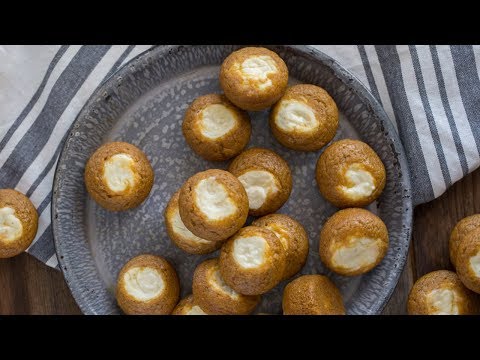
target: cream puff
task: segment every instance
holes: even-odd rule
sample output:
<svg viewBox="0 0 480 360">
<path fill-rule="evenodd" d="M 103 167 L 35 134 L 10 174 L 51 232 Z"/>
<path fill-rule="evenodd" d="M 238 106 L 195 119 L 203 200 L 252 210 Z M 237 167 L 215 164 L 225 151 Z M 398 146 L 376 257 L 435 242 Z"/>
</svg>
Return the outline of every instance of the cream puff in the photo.
<svg viewBox="0 0 480 360">
<path fill-rule="evenodd" d="M 198 173 L 188 179 L 181 188 L 179 196 L 179 210 L 180 216 L 187 229 L 200 238 L 211 241 L 221 241 L 226 239 L 238 231 L 244 224 L 248 215 L 248 198 L 244 188 L 238 179 L 227 171 L 215 169 L 211 169 L 203 172 Z"/>
<path fill-rule="evenodd" d="M 164 212 L 164 216 L 167 233 L 174 244 L 181 249 L 191 254 L 205 254 L 210 253 L 220 248 L 223 243 L 219 241 L 211 241 L 203 239 L 195 235 L 189 230 L 185 226 L 180 216 L 179 207 L 179 195 L 180 191 L 177 191 L 170 200 Z"/>
<path fill-rule="evenodd" d="M 228 170 L 239 179 L 246 191 L 249 202 L 249 214 L 253 216 L 262 216 L 277 211 L 289 198 L 292 188 L 292 177 L 290 169 L 287 162 L 281 157 L 273 151 L 262 148 L 250 148 L 242 153 L 234 159 L 230 165 Z"/>
<path fill-rule="evenodd" d="M 199 97 L 195 100 L 186 111 L 182 127 L 183 133 L 186 141 L 195 153 L 207 160 L 214 161 L 223 161 L 231 158 L 239 154 L 249 142 L 251 131 L 250 119 L 248 113 L 234 106 L 224 95 L 214 94 L 210 94 Z"/>
<path fill-rule="evenodd" d="M 284 146 L 293 150 L 308 151 L 317 151 L 331 141 L 334 137 L 338 128 L 339 114 L 335 102 L 327 92 L 322 88 L 314 85 L 304 84 L 300 84 L 288 88 L 284 95 L 273 107 L 270 113 L 270 127 L 275 138 Z"/>
<path fill-rule="evenodd" d="M 218 258 L 207 260 L 198 265 L 193 275 L 192 290 L 195 303 L 204 311 L 208 314 L 215 315 L 246 315 L 252 313 L 261 300 L 261 296 L 249 296 L 238 293 L 227 285 L 222 278 L 219 268 Z"/>
<path fill-rule="evenodd" d="M 456 262 L 456 270 L 459 277 L 462 282 L 466 287 L 475 292 L 480 294 L 480 227 L 463 236 L 457 247 Z"/>
<path fill-rule="evenodd" d="M 454 272 L 445 270 L 440 270 L 428 273 L 416 281 L 410 292 L 408 299 L 408 314 L 413 315 L 462 315 L 477 314 L 479 310 L 479 301 L 477 296 L 463 285 L 458 276 Z"/>
<path fill-rule="evenodd" d="M 266 109 L 278 101 L 285 91 L 288 83 L 288 69 L 285 63 L 276 53 L 265 48 L 257 47 L 246 47 L 232 53 L 225 59 L 221 66 L 219 79 L 221 87 L 229 100 L 241 109 L 254 111 Z"/>
<path fill-rule="evenodd" d="M 344 139 L 333 143 L 322 153 L 317 162 L 316 169 L 316 179 L 320 192 L 324 198 L 337 207 L 341 208 L 348 207 L 360 207 L 368 205 L 379 197 L 385 187 L 386 179 L 386 173 L 385 168 L 381 160 L 372 148 L 365 143 L 357 140 Z"/>
<path fill-rule="evenodd" d="M 29 247 L 36 235 L 38 226 L 38 214 L 34 206 L 26 196 L 16 190 L 10 189 L 0 189 L 0 258 L 7 258 L 15 256 L 26 250 Z"/>
<path fill-rule="evenodd" d="M 289 216 L 282 214 L 269 214 L 252 222 L 252 226 L 265 227 L 274 233 L 280 240 L 286 252 L 286 264 L 283 279 L 288 279 L 300 271 L 304 265 L 307 259 L 309 248 L 309 243 L 307 234 L 303 226 L 298 222 Z"/>
<path fill-rule="evenodd" d="M 183 299 L 179 302 L 175 308 L 172 313 L 172 315 L 209 315 L 203 311 L 195 302 L 193 296 L 194 295 L 189 295 Z"/>
<path fill-rule="evenodd" d="M 153 185 L 154 173 L 149 161 L 144 153 L 139 149 L 133 145 L 123 142 L 112 142 L 103 145 L 95 151 L 88 161 L 86 165 L 84 177 L 87 190 L 91 197 L 100 205 L 106 209 L 112 211 L 121 211 L 137 207 L 147 198 Z"/>
<path fill-rule="evenodd" d="M 345 309 L 340 291 L 326 276 L 320 275 L 303 275 L 290 282 L 285 288 L 283 293 L 282 306 L 284 315 L 345 315 Z"/>
<path fill-rule="evenodd" d="M 178 301 L 180 288 L 178 278 L 175 270 L 167 260 L 159 256 L 145 254 L 137 256 L 127 262 L 120 271 L 118 278 L 116 292 L 116 296 L 118 304 L 125 314 L 132 315 L 141 315 L 145 314 L 158 315 L 163 315 L 170 314 L 175 307 Z"/>
<path fill-rule="evenodd" d="M 226 242 L 222 247 L 219 260 L 220 272 L 227 285 L 239 293 L 247 295 L 259 295 L 267 292 L 278 284 L 284 276 L 286 264 L 286 253 L 280 240 L 273 232 L 264 227 L 248 226 L 243 228 Z"/>
<path fill-rule="evenodd" d="M 319 251 L 322 262 L 331 270 L 342 275 L 349 276 L 359 275 L 368 272 L 378 265 L 385 255 L 387 251 L 389 242 L 387 227 L 380 218 L 369 211 L 359 208 L 350 208 L 339 211 L 329 218 L 323 226 L 320 235 Z"/>
<path fill-rule="evenodd" d="M 476 215 L 469 216 L 459 221 L 456 225 L 452 231 L 449 242 L 449 250 L 451 263 L 456 267 L 456 261 L 458 246 L 462 239 L 470 232 L 476 229 L 480 229 L 480 214 L 474 214 Z"/>
</svg>

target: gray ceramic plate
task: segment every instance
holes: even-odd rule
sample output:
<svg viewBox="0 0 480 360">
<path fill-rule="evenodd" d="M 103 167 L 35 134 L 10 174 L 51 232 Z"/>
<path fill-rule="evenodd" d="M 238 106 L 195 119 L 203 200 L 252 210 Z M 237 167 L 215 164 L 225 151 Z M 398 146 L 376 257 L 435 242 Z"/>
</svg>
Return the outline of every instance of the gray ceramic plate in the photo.
<svg viewBox="0 0 480 360">
<path fill-rule="evenodd" d="M 141 253 L 152 253 L 164 255 L 175 267 L 181 280 L 182 297 L 190 293 L 192 274 L 198 263 L 217 254 L 202 256 L 188 255 L 172 245 L 165 231 L 163 212 L 170 197 L 188 177 L 199 171 L 211 168 L 225 168 L 228 163 L 211 163 L 203 160 L 193 153 L 185 143 L 181 130 L 182 118 L 187 107 L 197 96 L 220 91 L 218 78 L 219 66 L 225 57 L 235 50 L 236 46 L 170 46 L 151 49 L 128 63 L 96 91 L 78 116 L 60 157 L 54 183 L 52 215 L 56 249 L 60 265 L 72 293 L 83 312 L 89 314 L 120 314 L 113 295 L 117 275 L 122 265 L 132 257 Z M 292 83 L 311 83 L 323 87 L 333 96 L 341 112 L 340 129 L 336 138 L 359 138 L 371 145 L 383 160 L 387 171 L 387 184 L 379 201 L 369 207 L 385 221 L 389 231 L 390 243 L 388 253 L 380 265 L 366 275 L 348 278 L 329 273 L 322 264 L 317 253 L 319 231 L 324 221 L 337 210 L 321 197 L 316 187 L 314 172 L 319 153 L 293 152 L 279 145 L 271 135 L 267 121 L 268 111 L 252 113 L 252 136 L 249 146 L 263 146 L 274 150 L 287 160 L 293 172 L 293 190 L 290 198 L 280 211 L 294 217 L 304 225 L 310 237 L 310 255 L 302 273 L 327 273 L 340 288 L 349 314 L 375 314 L 381 311 L 395 287 L 407 256 L 412 218 L 409 175 L 403 149 L 397 134 L 382 108 L 363 85 L 331 58 L 312 48 L 301 46 L 271 46 L 288 65 Z M 87 195 L 83 180 L 84 166 L 90 156 L 103 142 L 118 140 L 133 143 L 146 153 L 155 171 L 155 183 L 148 199 L 138 208 L 122 213 L 109 212 L 96 205 Z M 257 311 L 281 314 L 282 283 L 264 297 Z"/>
</svg>

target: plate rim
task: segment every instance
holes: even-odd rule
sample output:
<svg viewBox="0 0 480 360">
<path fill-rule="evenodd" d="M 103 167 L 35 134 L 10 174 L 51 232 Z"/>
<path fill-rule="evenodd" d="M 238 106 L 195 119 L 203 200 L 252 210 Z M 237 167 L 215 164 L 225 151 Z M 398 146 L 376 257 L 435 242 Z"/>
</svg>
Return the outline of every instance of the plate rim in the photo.
<svg viewBox="0 0 480 360">
<path fill-rule="evenodd" d="M 407 203 L 406 211 L 401 215 L 407 218 L 408 224 L 406 246 L 402 247 L 405 252 L 405 259 L 402 264 L 393 270 L 395 285 L 379 295 L 379 300 L 371 313 L 380 314 L 386 306 L 398 284 L 399 280 L 407 261 L 411 240 L 413 224 L 413 201 L 411 197 L 411 177 L 404 147 L 397 131 L 384 109 L 370 91 L 360 79 L 334 59 L 320 50 L 310 45 L 281 45 L 299 51 L 317 61 L 321 61 L 333 70 L 345 83 L 348 78 L 355 80 L 347 82 L 349 86 L 362 98 L 370 103 L 379 121 L 388 132 L 388 136 L 393 143 L 397 154 L 397 159 L 403 174 L 402 180 L 406 191 L 404 199 Z M 59 224 L 55 215 L 57 207 L 57 194 L 59 186 L 59 179 L 62 172 L 59 170 L 65 155 L 68 151 L 73 137 L 71 135 L 72 131 L 82 118 L 86 109 L 92 105 L 94 100 L 113 85 L 115 79 L 135 63 L 154 52 L 159 52 L 160 56 L 168 55 L 167 50 L 180 47 L 193 47 L 197 45 L 156 45 L 142 52 L 130 60 L 118 69 L 99 85 L 87 100 L 78 113 L 69 130 L 70 135 L 66 140 L 59 155 L 54 174 L 51 199 L 51 216 L 52 232 L 55 251 L 62 274 L 73 297 L 83 314 L 95 314 L 85 297 L 83 293 L 74 288 L 70 281 L 74 275 L 66 268 L 57 230 Z"/>
</svg>

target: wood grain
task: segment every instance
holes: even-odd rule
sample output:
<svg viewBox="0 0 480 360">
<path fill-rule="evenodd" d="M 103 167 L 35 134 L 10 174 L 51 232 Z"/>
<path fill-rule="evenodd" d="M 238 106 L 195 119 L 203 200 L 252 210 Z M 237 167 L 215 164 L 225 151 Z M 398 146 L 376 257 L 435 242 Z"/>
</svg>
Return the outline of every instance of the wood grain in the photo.
<svg viewBox="0 0 480 360">
<path fill-rule="evenodd" d="M 429 203 L 417 207 L 414 212 L 414 224 L 412 240 L 408 260 L 398 284 L 390 301 L 384 310 L 383 314 L 405 314 L 408 293 L 415 280 L 426 273 L 440 269 L 451 269 L 448 253 L 448 240 L 452 229 L 457 222 L 464 217 L 480 212 L 480 169 L 453 185 L 442 197 Z M 69 292 L 61 273 L 46 266 L 27 254 L 23 254 L 11 259 L 0 259 L 0 314 L 80 314 L 80 311 Z"/>
<path fill-rule="evenodd" d="M 48 267 L 28 254 L 22 254 L 16 257 L 8 259 L 0 259 L 0 314 L 80 314 L 80 311 L 69 291 L 67 286 L 62 276 L 61 272 Z"/>
</svg>

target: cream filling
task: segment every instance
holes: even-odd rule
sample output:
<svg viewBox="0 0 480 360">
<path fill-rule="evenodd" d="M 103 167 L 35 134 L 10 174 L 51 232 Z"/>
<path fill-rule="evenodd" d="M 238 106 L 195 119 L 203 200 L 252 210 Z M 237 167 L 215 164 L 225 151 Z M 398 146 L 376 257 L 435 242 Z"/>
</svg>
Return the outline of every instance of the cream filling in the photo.
<svg viewBox="0 0 480 360">
<path fill-rule="evenodd" d="M 459 311 L 455 298 L 455 291 L 448 289 L 438 289 L 430 292 L 427 296 L 427 301 L 431 309 L 433 309 L 432 315 L 458 315 Z"/>
<path fill-rule="evenodd" d="M 282 130 L 286 132 L 294 132 L 309 133 L 316 129 L 319 125 L 319 123 L 312 108 L 305 103 L 293 100 L 283 100 L 280 104 L 275 120 L 276 125 Z"/>
<path fill-rule="evenodd" d="M 480 252 L 479 252 L 474 256 L 470 257 L 469 261 L 471 269 L 477 278 L 480 278 Z"/>
<path fill-rule="evenodd" d="M 187 311 L 186 311 L 185 315 L 207 315 L 198 305 L 194 305 Z"/>
<path fill-rule="evenodd" d="M 108 187 L 111 191 L 119 193 L 125 191 L 126 189 L 135 185 L 135 176 L 134 172 L 132 168 L 134 163 L 133 159 L 129 155 L 122 153 L 113 155 L 113 156 L 106 160 L 104 164 L 104 180 Z"/>
<path fill-rule="evenodd" d="M 242 62 L 241 67 L 241 72 L 247 79 L 255 81 L 257 83 L 257 87 L 261 90 L 264 90 L 273 85 L 269 75 L 273 74 L 277 72 L 277 68 L 274 60 L 270 56 L 262 55 L 260 56 L 253 56 L 248 58 Z"/>
<path fill-rule="evenodd" d="M 14 241 L 18 239 L 22 236 L 23 230 L 23 226 L 21 222 L 15 215 L 15 209 L 8 207 L 0 208 L 0 240 L 7 241 L 5 242 L 10 242 Z"/>
<path fill-rule="evenodd" d="M 267 246 L 266 240 L 261 237 L 257 236 L 247 237 L 239 238 L 235 239 L 233 246 L 233 257 L 236 262 L 242 267 L 247 269 L 256 268 L 260 266 L 265 263 L 265 254 Z"/>
<path fill-rule="evenodd" d="M 379 255 L 379 248 L 377 244 L 378 240 L 362 237 L 354 237 L 350 239 L 348 246 L 339 247 L 334 253 L 332 257 L 332 262 L 335 266 L 350 270 L 351 271 L 355 271 L 361 268 L 375 263 Z"/>
<path fill-rule="evenodd" d="M 173 231 L 179 236 L 188 241 L 196 245 L 199 244 L 210 244 L 211 242 L 207 240 L 201 238 L 195 235 L 186 228 L 180 216 L 178 207 L 174 209 L 173 215 L 171 219 Z"/>
<path fill-rule="evenodd" d="M 238 293 L 231 288 L 226 284 L 221 276 L 220 272 L 218 268 L 215 268 L 211 274 L 209 281 L 213 288 L 222 293 L 228 296 L 233 299 L 238 299 L 239 295 Z"/>
<path fill-rule="evenodd" d="M 366 171 L 361 168 L 359 164 L 351 164 L 344 175 L 353 186 L 341 186 L 342 191 L 351 199 L 356 200 L 364 198 L 370 196 L 374 192 L 375 188 L 374 179 L 370 172 Z"/>
<path fill-rule="evenodd" d="M 135 267 L 128 270 L 124 275 L 124 279 L 125 289 L 129 295 L 140 301 L 148 301 L 161 295 L 165 287 L 165 283 L 163 277 L 156 269 L 148 267 Z"/>
<path fill-rule="evenodd" d="M 268 197 L 276 193 L 278 189 L 274 175 L 267 171 L 259 170 L 253 170 L 245 173 L 238 177 L 239 181 L 241 182 L 245 189 L 248 197 L 249 203 L 249 208 L 253 210 L 259 209 L 265 202 Z"/>
<path fill-rule="evenodd" d="M 236 121 L 233 113 L 228 108 L 221 104 L 212 104 L 203 109 L 201 113 L 200 129 L 202 134 L 206 137 L 210 139 L 217 139 L 223 136 L 233 129 L 235 125 Z"/>
<path fill-rule="evenodd" d="M 202 213 L 211 220 L 220 220 L 228 217 L 232 215 L 236 212 L 236 205 L 229 196 L 224 186 L 215 179 L 212 175 L 211 177 L 201 180 L 195 188 L 195 203 Z"/>
</svg>

